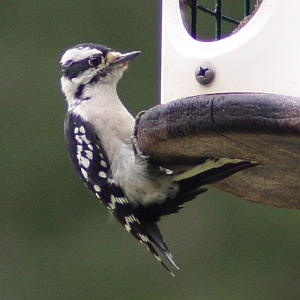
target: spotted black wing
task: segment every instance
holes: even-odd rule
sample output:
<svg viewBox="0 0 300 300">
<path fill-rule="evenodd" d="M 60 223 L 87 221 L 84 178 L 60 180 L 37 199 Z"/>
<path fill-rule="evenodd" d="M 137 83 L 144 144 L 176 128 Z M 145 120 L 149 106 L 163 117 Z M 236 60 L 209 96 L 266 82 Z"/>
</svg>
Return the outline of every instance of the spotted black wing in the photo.
<svg viewBox="0 0 300 300">
<path fill-rule="evenodd" d="M 67 114 L 65 121 L 65 138 L 72 163 L 84 183 L 95 196 L 101 200 L 108 209 L 119 221 L 125 228 L 130 233 L 146 247 L 166 269 L 173 274 L 159 256 L 152 244 L 153 242 L 169 261 L 176 267 L 176 265 L 169 250 L 166 245 L 155 222 L 141 219 L 136 215 L 136 209 L 130 203 L 120 187 L 115 182 L 111 173 L 109 160 L 93 127 L 89 122 L 82 120 L 81 117 L 71 112 Z"/>
</svg>

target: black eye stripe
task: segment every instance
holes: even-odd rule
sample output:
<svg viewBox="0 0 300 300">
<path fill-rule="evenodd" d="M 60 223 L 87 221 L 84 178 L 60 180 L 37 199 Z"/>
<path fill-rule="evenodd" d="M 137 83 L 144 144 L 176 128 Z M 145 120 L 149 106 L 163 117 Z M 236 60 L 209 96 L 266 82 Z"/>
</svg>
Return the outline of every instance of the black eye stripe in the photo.
<svg viewBox="0 0 300 300">
<path fill-rule="evenodd" d="M 96 67 L 101 63 L 102 55 L 96 55 L 89 58 L 82 60 L 78 62 L 74 62 L 72 63 L 63 70 L 63 74 L 70 79 L 72 79 L 76 77 L 81 73 L 93 67 Z"/>
<path fill-rule="evenodd" d="M 70 79 L 77 77 L 79 74 L 85 71 L 90 68 L 91 68 L 90 64 L 88 63 L 89 59 L 86 59 L 81 61 L 73 63 L 72 63 L 63 70 L 64 75 Z"/>
</svg>

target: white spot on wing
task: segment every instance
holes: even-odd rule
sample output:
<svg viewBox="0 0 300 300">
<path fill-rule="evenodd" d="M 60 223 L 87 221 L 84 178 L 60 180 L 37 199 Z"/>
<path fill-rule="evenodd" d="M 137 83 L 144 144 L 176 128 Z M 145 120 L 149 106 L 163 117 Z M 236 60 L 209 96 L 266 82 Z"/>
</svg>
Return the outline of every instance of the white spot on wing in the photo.
<svg viewBox="0 0 300 300">
<path fill-rule="evenodd" d="M 139 233 L 139 236 L 142 241 L 146 243 L 151 241 L 149 239 L 146 235 Z"/>
<path fill-rule="evenodd" d="M 87 150 L 85 150 L 85 154 L 87 158 L 91 160 L 93 157 L 93 153 L 91 151 Z"/>
<path fill-rule="evenodd" d="M 100 177 L 105 178 L 107 177 L 106 173 L 102 171 L 101 170 L 98 174 Z"/>
<path fill-rule="evenodd" d="M 89 145 L 91 143 L 90 140 L 87 139 L 85 135 L 82 135 L 81 138 L 83 141 L 83 143 L 84 141 L 86 145 Z"/>
<path fill-rule="evenodd" d="M 79 144 L 83 144 L 81 143 L 83 142 L 81 137 L 77 135 L 75 135 L 75 138 Z"/>
<path fill-rule="evenodd" d="M 81 161 L 80 162 L 86 169 L 90 166 L 90 162 L 87 158 L 83 157 L 81 157 Z"/>
<path fill-rule="evenodd" d="M 115 184 L 115 181 L 111 178 L 107 178 L 107 182 L 110 184 Z"/>
<path fill-rule="evenodd" d="M 130 232 L 131 230 L 131 224 L 135 224 L 134 223 L 140 224 L 139 220 L 132 214 L 131 215 L 125 216 L 125 222 L 124 226 L 127 231 Z"/>
<path fill-rule="evenodd" d="M 98 185 L 94 185 L 94 188 L 96 192 L 100 192 L 101 190 L 100 186 Z"/>
<path fill-rule="evenodd" d="M 82 125 L 79 129 L 80 132 L 84 134 L 85 132 L 86 134 L 86 131 L 84 127 Z"/>
<path fill-rule="evenodd" d="M 123 197 L 116 197 L 116 202 L 120 204 L 128 204 L 129 203 L 127 199 Z"/>
<path fill-rule="evenodd" d="M 81 167 L 81 172 L 85 179 L 88 179 L 88 175 L 86 171 L 82 168 Z"/>
<path fill-rule="evenodd" d="M 107 168 L 107 163 L 103 160 L 100 161 L 101 166 L 104 166 L 102 167 Z"/>
<path fill-rule="evenodd" d="M 116 200 L 114 196 L 112 195 L 111 194 L 109 206 L 111 210 L 113 210 L 117 207 L 116 206 L 115 203 L 116 205 Z"/>
</svg>

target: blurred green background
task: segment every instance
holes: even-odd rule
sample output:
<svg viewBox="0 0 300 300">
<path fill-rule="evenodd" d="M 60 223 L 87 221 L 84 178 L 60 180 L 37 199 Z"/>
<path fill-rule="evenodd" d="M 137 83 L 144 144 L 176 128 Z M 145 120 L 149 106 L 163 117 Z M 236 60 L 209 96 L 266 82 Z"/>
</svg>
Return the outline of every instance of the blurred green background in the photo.
<svg viewBox="0 0 300 300">
<path fill-rule="evenodd" d="M 63 138 L 63 123 L 66 107 L 59 88 L 60 69 L 58 64 L 61 53 L 67 48 L 78 43 L 89 42 L 101 43 L 121 51 L 141 50 L 142 54 L 130 66 L 119 86 L 119 94 L 133 114 L 156 105 L 158 96 L 159 52 L 159 22 L 160 6 L 158 1 L 121 0 L 53 1 L 2 1 L 0 13 L 1 35 L 0 45 L 1 83 L 1 148 L 0 267 L 0 300 L 97 299 L 140 299 L 265 300 L 300 299 L 300 245 L 299 212 L 268 207 L 251 203 L 212 188 L 195 201 L 188 203 L 180 213 L 160 221 L 161 230 L 180 268 L 174 279 L 161 267 L 142 245 L 129 235 L 83 185 L 75 173 L 69 160 Z M 239 0 L 229 2 L 234 10 Z"/>
</svg>

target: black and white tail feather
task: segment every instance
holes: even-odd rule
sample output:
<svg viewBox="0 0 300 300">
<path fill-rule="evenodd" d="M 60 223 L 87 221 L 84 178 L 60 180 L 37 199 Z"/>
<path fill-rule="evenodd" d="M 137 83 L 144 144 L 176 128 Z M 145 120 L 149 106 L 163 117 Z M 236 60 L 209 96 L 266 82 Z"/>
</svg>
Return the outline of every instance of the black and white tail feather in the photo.
<svg viewBox="0 0 300 300">
<path fill-rule="evenodd" d="M 134 129 L 133 119 L 121 103 L 116 93 L 116 84 L 121 77 L 129 61 L 136 56 L 138 52 L 122 54 L 104 46 L 92 44 L 82 44 L 69 49 L 62 58 L 61 62 L 63 70 L 62 83 L 62 88 L 69 104 L 65 122 L 65 138 L 71 160 L 77 172 L 86 186 L 107 208 L 125 228 L 131 234 L 144 245 L 169 272 L 174 275 L 166 263 L 162 260 L 157 251 L 158 249 L 170 264 L 177 268 L 175 261 L 164 240 L 157 225 L 161 217 L 178 212 L 184 203 L 193 199 L 207 190 L 201 186 L 216 182 L 244 169 L 258 165 L 257 162 L 237 159 L 223 158 L 207 158 L 203 163 L 180 174 L 173 174 L 162 168 L 151 165 L 138 148 L 135 137 L 130 136 Z M 142 178 L 136 192 L 132 186 L 135 178 Z M 115 120 L 116 116 L 122 120 Z M 117 128 L 110 128 L 118 124 Z M 112 116 L 107 118 L 107 113 Z M 116 170 L 116 165 L 121 167 Z"/>
</svg>

